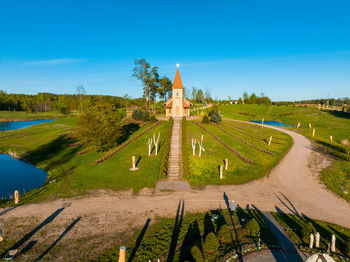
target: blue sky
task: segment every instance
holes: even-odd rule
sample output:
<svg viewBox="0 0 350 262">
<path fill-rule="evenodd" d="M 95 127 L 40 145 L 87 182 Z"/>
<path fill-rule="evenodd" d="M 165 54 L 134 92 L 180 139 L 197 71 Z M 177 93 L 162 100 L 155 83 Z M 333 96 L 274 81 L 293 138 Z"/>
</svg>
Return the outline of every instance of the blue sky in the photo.
<svg viewBox="0 0 350 262">
<path fill-rule="evenodd" d="M 10 93 L 21 93 L 34 94 L 38 92 L 74 93 L 77 85 L 83 85 L 89 94 L 122 95 L 127 93 L 133 97 L 142 96 L 142 85 L 131 77 L 134 58 L 142 58 L 159 67 L 160 73 L 173 79 L 176 68 L 175 64 L 179 63 L 183 83 L 186 87 L 209 88 L 214 98 L 240 97 L 244 91 L 266 94 L 274 100 L 296 100 L 312 98 L 341 97 L 350 96 L 350 0 L 310 1 L 269 0 L 163 1 L 152 1 L 58 0 L 43 1 L 27 0 L 0 0 L 0 89 Z"/>
</svg>

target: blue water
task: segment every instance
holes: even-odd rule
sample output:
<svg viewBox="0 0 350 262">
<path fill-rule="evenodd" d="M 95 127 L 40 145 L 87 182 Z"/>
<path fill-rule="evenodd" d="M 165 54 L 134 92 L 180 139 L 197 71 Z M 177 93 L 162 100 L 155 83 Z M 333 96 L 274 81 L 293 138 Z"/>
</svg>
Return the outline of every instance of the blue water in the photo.
<svg viewBox="0 0 350 262">
<path fill-rule="evenodd" d="M 41 187 L 45 182 L 47 178 L 47 173 L 43 170 L 36 167 L 30 164 L 13 158 L 9 155 L 5 154 L 0 154 L 0 200 L 10 198 L 10 196 L 13 196 L 15 190 L 19 191 L 20 195 L 33 189 Z M 33 120 L 29 121 L 22 121 L 4 122 L 0 122 L 0 131 L 4 131 L 20 129 L 42 123 L 53 121 L 54 120 Z"/>
<path fill-rule="evenodd" d="M 264 124 L 269 125 L 283 127 L 294 127 L 291 125 L 285 124 L 278 121 L 264 121 Z M 249 121 L 251 122 L 259 124 L 262 124 L 262 121 Z"/>
<path fill-rule="evenodd" d="M 4 122 L 0 122 L 0 131 L 16 130 L 19 129 L 31 126 L 38 124 L 43 123 L 54 121 L 55 120 L 31 120 L 27 121 L 16 121 Z"/>
<path fill-rule="evenodd" d="M 13 196 L 15 190 L 19 191 L 21 196 L 24 192 L 28 192 L 33 189 L 41 187 L 45 182 L 47 178 L 47 175 L 45 171 L 25 162 L 13 158 L 9 155 L 5 154 L 0 154 L 0 199 L 8 199 L 9 195 Z"/>
</svg>

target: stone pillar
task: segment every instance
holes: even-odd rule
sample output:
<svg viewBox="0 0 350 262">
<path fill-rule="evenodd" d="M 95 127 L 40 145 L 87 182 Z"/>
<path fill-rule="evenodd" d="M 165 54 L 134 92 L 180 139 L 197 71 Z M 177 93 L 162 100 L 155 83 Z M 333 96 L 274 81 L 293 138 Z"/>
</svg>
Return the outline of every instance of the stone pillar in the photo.
<svg viewBox="0 0 350 262">
<path fill-rule="evenodd" d="M 132 156 L 132 168 L 128 169 L 132 171 L 138 170 L 138 167 L 136 167 L 136 160 L 135 156 Z"/>
<path fill-rule="evenodd" d="M 313 129 L 312 135 L 314 138 L 315 134 L 315 129 Z"/>
<path fill-rule="evenodd" d="M 225 162 L 225 170 L 229 169 L 228 168 L 228 159 L 226 157 Z"/>
<path fill-rule="evenodd" d="M 330 136 L 330 144 L 334 143 L 333 142 L 333 138 L 334 137 Z"/>
<path fill-rule="evenodd" d="M 316 233 L 316 238 L 315 247 L 318 248 L 319 248 L 320 236 L 319 232 Z"/>
<path fill-rule="evenodd" d="M 268 143 L 268 147 L 271 143 L 272 141 L 272 136 L 271 135 Z"/>
<path fill-rule="evenodd" d="M 18 204 L 19 202 L 19 194 L 18 190 L 15 190 L 14 193 L 14 198 L 15 204 Z"/>
<path fill-rule="evenodd" d="M 313 248 L 314 240 L 314 236 L 312 232 L 310 235 L 310 239 L 309 248 L 312 249 Z"/>
<path fill-rule="evenodd" d="M 332 235 L 331 240 L 331 251 L 334 252 L 336 251 L 336 239 L 335 235 Z"/>
<path fill-rule="evenodd" d="M 220 179 L 222 179 L 223 173 L 223 165 L 220 165 Z"/>
<path fill-rule="evenodd" d="M 126 261 L 125 258 L 126 247 L 125 246 L 121 246 L 120 249 L 119 255 L 119 259 L 118 262 L 124 262 Z"/>
</svg>

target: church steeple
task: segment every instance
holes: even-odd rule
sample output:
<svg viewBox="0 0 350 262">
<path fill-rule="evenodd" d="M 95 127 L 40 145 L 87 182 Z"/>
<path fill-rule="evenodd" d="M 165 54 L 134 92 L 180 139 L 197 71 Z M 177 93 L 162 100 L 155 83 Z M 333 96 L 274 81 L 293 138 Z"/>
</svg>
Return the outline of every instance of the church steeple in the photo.
<svg viewBox="0 0 350 262">
<path fill-rule="evenodd" d="M 177 69 L 174 81 L 172 86 L 173 90 L 175 88 L 179 89 L 183 89 L 183 87 L 179 71 L 179 68 L 177 68 Z"/>
</svg>

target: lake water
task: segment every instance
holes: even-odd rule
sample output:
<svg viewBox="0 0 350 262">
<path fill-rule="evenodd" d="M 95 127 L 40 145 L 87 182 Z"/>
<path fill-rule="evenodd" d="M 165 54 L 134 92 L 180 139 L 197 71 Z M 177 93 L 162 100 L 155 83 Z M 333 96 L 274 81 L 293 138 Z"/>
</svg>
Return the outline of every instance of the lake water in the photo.
<svg viewBox="0 0 350 262">
<path fill-rule="evenodd" d="M 294 127 L 291 125 L 285 124 L 278 121 L 264 121 L 264 124 L 269 125 L 281 127 Z M 251 122 L 259 124 L 262 124 L 262 121 L 249 121 Z"/>
<path fill-rule="evenodd" d="M 36 167 L 30 164 L 13 158 L 9 155 L 5 154 L 0 154 L 0 200 L 7 199 L 11 196 L 13 196 L 15 190 L 19 190 L 20 195 L 33 189 L 41 187 L 45 182 L 47 178 L 47 173 L 43 170 Z M 4 122 L 0 122 L 0 131 L 4 131 L 20 129 L 42 123 L 53 121 L 54 120 L 33 120 L 29 121 L 22 121 Z"/>
<path fill-rule="evenodd" d="M 27 121 L 16 121 L 4 122 L 0 122 L 0 131 L 4 131 L 15 130 L 31 126 L 38 124 L 43 123 L 54 121 L 55 120 L 31 120 Z"/>
</svg>

